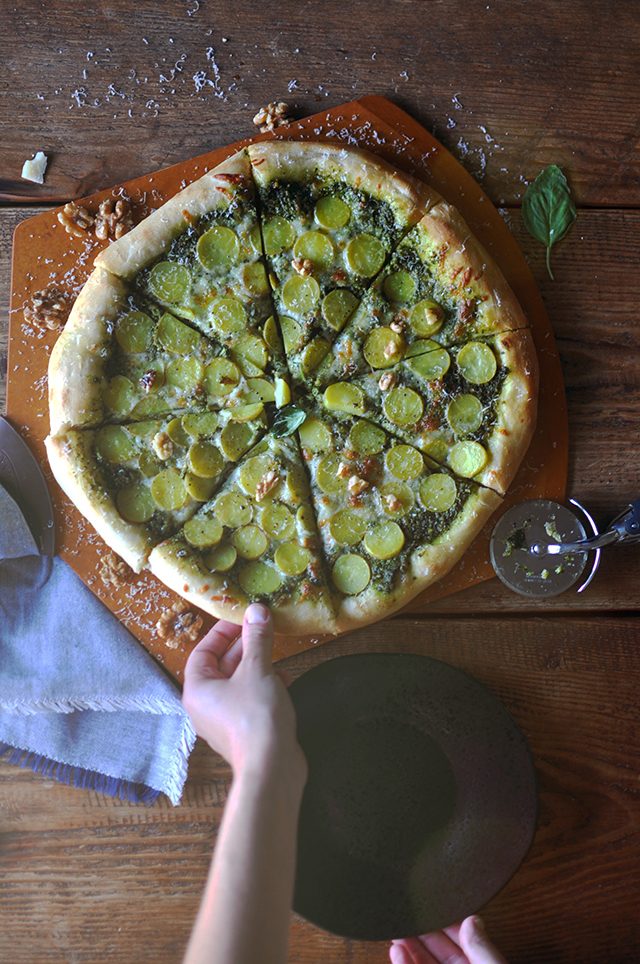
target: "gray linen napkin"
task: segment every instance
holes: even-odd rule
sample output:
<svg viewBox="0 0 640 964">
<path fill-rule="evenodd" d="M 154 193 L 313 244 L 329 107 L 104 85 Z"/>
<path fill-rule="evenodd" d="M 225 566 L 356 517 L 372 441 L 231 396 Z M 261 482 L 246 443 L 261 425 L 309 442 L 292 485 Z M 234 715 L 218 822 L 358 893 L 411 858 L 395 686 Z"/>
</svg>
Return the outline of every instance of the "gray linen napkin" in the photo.
<svg viewBox="0 0 640 964">
<path fill-rule="evenodd" d="M 48 777 L 134 801 L 151 802 L 164 792 L 174 805 L 179 802 L 186 777 L 189 756 L 195 742 L 195 732 L 180 703 L 178 691 L 154 661 L 60 558 L 41 557 L 18 506 L 0 485 L 0 755 L 8 761 L 28 766 Z"/>
</svg>

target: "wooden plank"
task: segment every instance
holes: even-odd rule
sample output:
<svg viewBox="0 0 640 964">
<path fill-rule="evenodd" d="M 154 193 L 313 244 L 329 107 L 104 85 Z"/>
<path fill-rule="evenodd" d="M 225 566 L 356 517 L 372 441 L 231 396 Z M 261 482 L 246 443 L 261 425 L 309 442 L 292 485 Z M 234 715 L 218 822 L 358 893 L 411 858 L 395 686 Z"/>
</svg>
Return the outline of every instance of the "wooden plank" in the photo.
<svg viewBox="0 0 640 964">
<path fill-rule="evenodd" d="M 570 235 L 554 251 L 555 282 L 547 277 L 542 249 L 524 230 L 518 209 L 504 212 L 534 271 L 555 331 L 566 383 L 570 420 L 570 492 L 592 509 L 603 523 L 628 500 L 640 493 L 640 464 L 629 450 L 629 440 L 636 436 L 640 405 L 640 330 L 635 322 L 636 306 L 640 298 L 640 280 L 635 267 L 640 259 L 640 212 L 582 210 Z M 585 595 L 567 594 L 540 604 L 508 592 L 496 579 L 468 590 L 462 595 L 429 604 L 429 612 L 458 612 L 461 606 L 473 612 L 501 611 L 640 609 L 637 587 L 640 577 L 640 555 L 635 547 L 605 551 L 600 574 Z M 8 297 L 9 240 L 13 227 L 26 216 L 24 208 L 0 209 L 0 354 L 5 346 Z M 424 608 L 419 599 L 410 609 Z"/>
<path fill-rule="evenodd" d="M 433 656 L 465 669 L 491 688 L 502 700 L 526 734 L 532 748 L 540 785 L 540 820 L 533 848 L 516 876 L 485 911 L 488 926 L 510 961 L 527 964 L 604 960 L 620 964 L 640 955 L 640 924 L 637 913 L 640 890 L 637 868 L 640 858 L 638 662 L 640 631 L 635 618 L 603 618 L 432 620 L 428 626 L 409 620 L 377 626 L 282 662 L 294 677 L 325 659 L 349 653 L 376 651 L 407 651 Z M 225 765 L 203 745 L 193 755 L 184 803 L 175 809 L 163 801 L 149 809 L 61 786 L 27 772 L 0 764 L 0 837 L 2 841 L 4 886 L 0 891 L 0 911 L 10 924 L 0 934 L 0 958 L 20 964 L 36 961 L 93 961 L 104 958 L 167 962 L 179 959 L 196 910 L 230 777 Z M 387 960 L 387 946 L 345 942 L 300 921 L 293 921 L 290 960 L 296 964 L 373 964 Z"/>
<path fill-rule="evenodd" d="M 80 7 L 71 0 L 56 0 L 55 15 L 43 17 L 39 0 L 25 0 L 19 5 L 5 5 L 0 58 L 20 99 L 19 113 L 11 96 L 0 109 L 0 125 L 12 134 L 0 144 L 0 171 L 18 177 L 23 160 L 42 147 L 51 157 L 48 185 L 80 196 L 157 167 L 205 152 L 213 139 L 224 144 L 250 133 L 252 114 L 268 100 L 287 99 L 301 115 L 377 91 L 393 97 L 461 156 L 483 178 L 493 200 L 511 203 L 521 198 L 523 182 L 551 160 L 566 165 L 581 203 L 626 206 L 640 203 L 640 159 L 637 149 L 640 90 L 637 81 L 640 9 L 634 0 L 619 0 L 614 9 L 606 0 L 538 1 L 533 15 L 529 5 L 481 0 L 395 3 L 392 17 L 384 0 L 368 2 L 366 30 L 347 4 L 334 0 L 318 5 L 283 0 L 274 12 L 249 0 L 221 0 L 213 5 L 190 0 L 159 10 L 153 0 Z"/>
</svg>

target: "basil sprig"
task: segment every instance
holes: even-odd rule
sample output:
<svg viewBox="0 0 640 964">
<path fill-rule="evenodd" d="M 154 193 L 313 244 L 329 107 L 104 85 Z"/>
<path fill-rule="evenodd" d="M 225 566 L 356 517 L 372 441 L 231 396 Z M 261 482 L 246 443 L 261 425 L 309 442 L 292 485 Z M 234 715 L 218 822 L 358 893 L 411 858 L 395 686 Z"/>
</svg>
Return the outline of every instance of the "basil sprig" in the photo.
<svg viewBox="0 0 640 964">
<path fill-rule="evenodd" d="M 559 166 L 551 164 L 540 172 L 533 183 L 529 185 L 522 201 L 522 214 L 525 225 L 530 234 L 546 246 L 546 264 L 550 279 L 554 279 L 550 263 L 551 248 L 563 238 L 576 218 L 577 214 L 566 177 Z"/>
<path fill-rule="evenodd" d="M 302 424 L 305 420 L 307 414 L 304 409 L 294 404 L 290 404 L 277 411 L 272 424 L 272 432 L 275 437 L 283 437 L 293 434 Z"/>
</svg>

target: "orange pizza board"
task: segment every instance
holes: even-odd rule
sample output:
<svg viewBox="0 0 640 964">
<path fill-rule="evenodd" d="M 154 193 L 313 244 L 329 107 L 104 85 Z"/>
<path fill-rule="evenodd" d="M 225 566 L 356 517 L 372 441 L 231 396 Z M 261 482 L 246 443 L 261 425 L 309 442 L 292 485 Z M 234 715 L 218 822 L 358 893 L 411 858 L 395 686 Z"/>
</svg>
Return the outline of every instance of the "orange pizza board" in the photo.
<svg viewBox="0 0 640 964">
<path fill-rule="evenodd" d="M 273 138 L 321 140 L 362 147 L 431 184 L 458 209 L 500 266 L 530 321 L 540 363 L 541 380 L 537 432 L 504 506 L 532 498 L 562 499 L 565 495 L 568 460 L 568 425 L 562 374 L 552 329 L 536 284 L 523 255 L 500 214 L 472 176 L 429 132 L 384 97 L 371 96 L 313 115 L 270 134 L 256 136 L 92 195 L 80 202 L 94 213 L 102 200 L 123 193 L 131 199 L 138 219 L 156 208 L 192 180 L 212 168 L 249 141 Z M 12 266 L 7 414 L 16 429 L 22 434 L 44 469 L 54 501 L 58 551 L 96 595 L 110 608 L 154 657 L 179 679 L 191 645 L 169 646 L 158 637 L 155 627 L 160 614 L 178 598 L 148 572 L 133 576 L 120 587 L 105 586 L 100 577 L 100 561 L 106 550 L 104 543 L 53 481 L 42 444 L 48 431 L 47 367 L 56 332 L 35 332 L 23 319 L 22 309 L 32 293 L 54 282 L 71 298 L 76 296 L 91 270 L 94 257 L 105 245 L 89 234 L 77 239 L 67 234 L 52 210 L 23 221 L 15 231 Z M 430 602 L 493 577 L 488 555 L 488 543 L 493 524 L 492 520 L 451 573 L 412 602 L 411 611 L 427 611 Z M 323 640 L 279 637 L 274 656 L 279 659 L 313 646 Z M 204 627 L 213 621 L 204 614 Z"/>
</svg>

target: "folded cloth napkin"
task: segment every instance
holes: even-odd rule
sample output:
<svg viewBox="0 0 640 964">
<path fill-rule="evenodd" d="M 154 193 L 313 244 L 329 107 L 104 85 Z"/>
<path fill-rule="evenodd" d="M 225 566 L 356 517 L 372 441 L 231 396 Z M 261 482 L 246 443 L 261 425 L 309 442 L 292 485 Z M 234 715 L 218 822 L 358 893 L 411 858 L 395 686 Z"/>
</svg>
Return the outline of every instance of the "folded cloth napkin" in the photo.
<svg viewBox="0 0 640 964">
<path fill-rule="evenodd" d="M 195 732 L 182 707 L 177 690 L 156 663 L 61 559 L 41 556 L 17 504 L 0 485 L 0 757 L 64 782 L 134 801 L 150 803 L 164 792 L 174 805 L 179 802 L 187 773 L 188 758 L 195 742 Z"/>
</svg>

